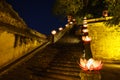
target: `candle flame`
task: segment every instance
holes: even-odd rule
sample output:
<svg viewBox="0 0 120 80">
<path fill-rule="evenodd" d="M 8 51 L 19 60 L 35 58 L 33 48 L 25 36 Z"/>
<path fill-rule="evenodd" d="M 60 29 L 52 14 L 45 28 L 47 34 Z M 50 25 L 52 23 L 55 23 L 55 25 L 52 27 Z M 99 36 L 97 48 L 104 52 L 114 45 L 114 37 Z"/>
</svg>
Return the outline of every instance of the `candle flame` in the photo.
<svg viewBox="0 0 120 80">
<path fill-rule="evenodd" d="M 87 36 L 82 36 L 82 40 L 85 41 L 91 41 L 91 38 Z"/>
</svg>

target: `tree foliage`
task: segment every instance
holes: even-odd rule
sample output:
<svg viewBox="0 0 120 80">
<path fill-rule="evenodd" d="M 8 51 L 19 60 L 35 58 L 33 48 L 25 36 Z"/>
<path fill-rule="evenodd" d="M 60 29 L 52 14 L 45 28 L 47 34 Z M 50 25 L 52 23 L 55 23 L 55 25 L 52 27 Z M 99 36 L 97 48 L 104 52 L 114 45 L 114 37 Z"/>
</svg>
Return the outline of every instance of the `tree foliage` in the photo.
<svg viewBox="0 0 120 80">
<path fill-rule="evenodd" d="M 75 17 L 82 17 L 88 15 L 90 17 L 97 17 L 102 16 L 102 11 L 104 10 L 105 6 L 106 5 L 105 0 L 56 0 L 53 10 L 55 15 L 59 15 L 62 16 L 71 15 Z"/>
<path fill-rule="evenodd" d="M 120 0 L 106 0 L 106 1 L 108 4 L 108 9 L 110 16 L 113 16 L 112 20 L 109 21 L 110 24 L 112 24 L 116 25 L 120 23 Z"/>
<path fill-rule="evenodd" d="M 76 18 L 81 18 L 85 16 L 87 16 L 89 18 L 93 18 L 100 17 L 102 16 L 102 12 L 105 10 L 108 10 L 109 16 L 113 16 L 114 17 L 110 20 L 109 21 L 110 24 L 114 24 L 116 25 L 120 23 L 119 20 L 120 22 L 120 12 L 119 14 L 120 10 L 120 0 L 56 0 L 55 4 L 54 5 L 53 12 L 55 15 L 64 17 L 68 15 L 71 15 Z"/>
<path fill-rule="evenodd" d="M 76 13 L 77 15 L 79 11 L 80 12 L 83 8 L 83 0 L 56 0 L 55 5 L 54 3 L 53 13 L 58 16 L 62 16 L 64 19 L 67 15 L 71 15 L 75 17 L 76 15 Z"/>
</svg>

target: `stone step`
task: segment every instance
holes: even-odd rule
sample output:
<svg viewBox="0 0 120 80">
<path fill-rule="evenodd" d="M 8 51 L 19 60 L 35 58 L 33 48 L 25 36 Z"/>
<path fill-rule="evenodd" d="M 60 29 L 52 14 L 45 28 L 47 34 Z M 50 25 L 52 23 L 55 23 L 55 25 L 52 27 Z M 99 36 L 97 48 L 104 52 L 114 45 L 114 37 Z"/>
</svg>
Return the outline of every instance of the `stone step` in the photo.
<svg viewBox="0 0 120 80">
<path fill-rule="evenodd" d="M 67 60 L 72 61 L 75 59 L 73 58 L 66 57 L 64 58 L 54 58 L 54 60 L 65 61 L 69 61 Z M 64 56 L 63 55 L 63 57 L 64 57 Z"/>
<path fill-rule="evenodd" d="M 51 79 L 56 80 L 80 80 L 79 74 L 78 73 L 76 74 L 77 76 L 72 75 L 74 73 L 71 73 L 71 75 L 66 74 L 55 72 L 50 72 L 50 71 L 46 73 L 42 76 L 38 76 L 41 77 L 43 77 L 43 80 L 53 80 Z M 46 79 L 47 78 L 49 79 Z"/>
<path fill-rule="evenodd" d="M 54 69 L 52 68 L 59 69 L 74 69 L 79 70 L 80 68 L 81 67 L 74 65 L 72 65 L 68 64 L 70 65 L 66 64 L 54 64 L 50 65 L 50 67 L 50 68 Z"/>
<path fill-rule="evenodd" d="M 80 70 L 80 67 L 74 66 L 70 67 L 72 66 L 52 66 L 48 68 L 53 69 L 66 70 L 76 70 L 76 71 Z"/>
<path fill-rule="evenodd" d="M 66 60 L 68 61 L 62 60 L 54 60 L 50 63 L 53 64 L 59 64 L 57 63 L 62 64 L 68 64 L 73 65 L 77 64 L 77 61 L 72 61 Z"/>
<path fill-rule="evenodd" d="M 32 75 L 32 76 L 31 80 L 64 80 L 62 79 L 57 78 L 55 77 L 43 75 L 41 76 L 36 75 L 38 76 L 35 75 Z"/>
<path fill-rule="evenodd" d="M 40 71 L 36 71 L 32 73 L 33 79 L 38 80 L 80 80 L 79 73 L 79 71 L 72 71 L 62 70 L 50 69 L 46 69 L 48 70 Z M 35 79 L 36 78 L 38 79 Z"/>
<path fill-rule="evenodd" d="M 75 71 L 77 70 L 69 70 L 65 69 L 67 70 L 63 69 L 59 70 L 61 69 L 47 69 L 47 72 L 52 73 L 60 74 L 64 75 L 73 76 L 78 76 L 80 71 L 79 70 Z"/>
</svg>

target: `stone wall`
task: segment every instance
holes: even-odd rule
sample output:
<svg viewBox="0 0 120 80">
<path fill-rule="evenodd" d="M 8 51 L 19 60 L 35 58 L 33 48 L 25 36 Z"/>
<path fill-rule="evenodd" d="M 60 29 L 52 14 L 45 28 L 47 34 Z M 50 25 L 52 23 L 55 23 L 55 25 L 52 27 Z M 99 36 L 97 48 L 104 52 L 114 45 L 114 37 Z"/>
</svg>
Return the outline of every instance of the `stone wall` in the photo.
<svg viewBox="0 0 120 80">
<path fill-rule="evenodd" d="M 41 45 L 47 41 L 47 39 L 46 35 L 40 33 L 34 30 L 29 28 L 28 26 L 15 10 L 14 10 L 10 4 L 5 1 L 7 0 L 0 0 L 0 68 L 3 67 L 8 64 L 16 60 L 22 56 L 23 56 L 32 50 Z"/>
<path fill-rule="evenodd" d="M 116 61 L 120 60 L 120 27 L 116 26 L 110 26 L 106 25 L 102 22 L 98 22 L 100 23 L 90 23 L 88 26 L 89 32 L 89 36 L 90 36 L 92 37 L 91 46 L 92 53 L 94 58 L 105 60 L 115 61 L 118 60 Z"/>
<path fill-rule="evenodd" d="M 39 39 L 35 38 L 37 39 L 32 38 L 24 37 L 17 34 L 10 33 L 6 31 L 0 30 L 0 66 L 2 67 L 14 61 L 24 55 L 31 50 L 32 50 L 37 47 L 41 45 L 47 41 L 45 40 Z"/>
</svg>

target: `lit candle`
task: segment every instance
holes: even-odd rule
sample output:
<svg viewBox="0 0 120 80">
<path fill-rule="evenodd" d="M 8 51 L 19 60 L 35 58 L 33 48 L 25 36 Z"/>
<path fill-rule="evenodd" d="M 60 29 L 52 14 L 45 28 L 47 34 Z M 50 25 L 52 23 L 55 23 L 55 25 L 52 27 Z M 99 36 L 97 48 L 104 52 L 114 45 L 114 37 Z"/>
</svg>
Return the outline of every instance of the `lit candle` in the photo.
<svg viewBox="0 0 120 80">
<path fill-rule="evenodd" d="M 88 31 L 88 29 L 83 29 L 82 31 L 85 33 L 89 32 Z"/>
<path fill-rule="evenodd" d="M 57 34 L 56 33 L 56 30 L 52 30 L 51 33 L 53 35 Z"/>
<path fill-rule="evenodd" d="M 62 31 L 64 29 L 61 27 L 60 26 L 59 31 Z"/>
<path fill-rule="evenodd" d="M 82 36 L 82 40 L 85 42 L 90 42 L 91 40 L 91 38 L 87 36 Z"/>
<path fill-rule="evenodd" d="M 87 27 L 87 24 L 84 24 L 83 27 Z"/>
<path fill-rule="evenodd" d="M 70 24 L 73 24 L 73 22 L 70 22 Z"/>
<path fill-rule="evenodd" d="M 70 25 L 67 24 L 64 26 L 68 27 Z"/>
</svg>

